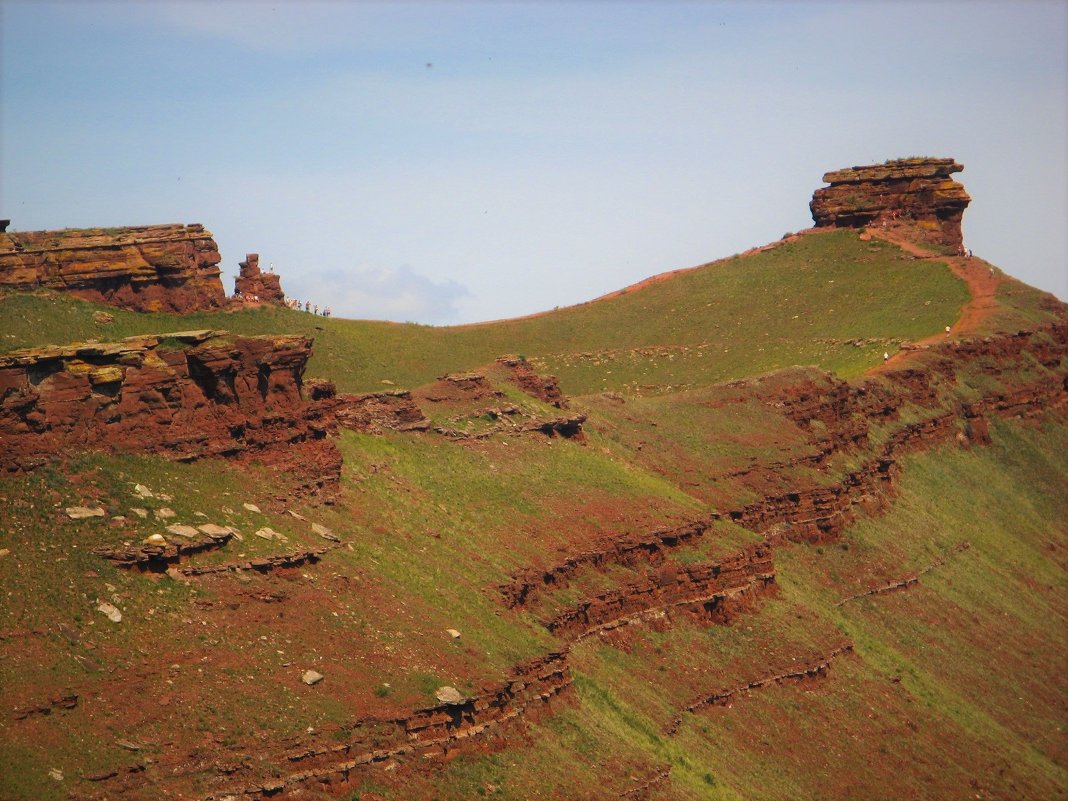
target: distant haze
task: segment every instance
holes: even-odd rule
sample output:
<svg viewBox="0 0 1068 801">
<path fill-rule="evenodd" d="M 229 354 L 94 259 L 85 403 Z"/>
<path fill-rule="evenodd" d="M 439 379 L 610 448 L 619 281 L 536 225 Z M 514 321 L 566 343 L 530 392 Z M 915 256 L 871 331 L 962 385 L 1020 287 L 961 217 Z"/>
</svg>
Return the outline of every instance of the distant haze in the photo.
<svg viewBox="0 0 1068 801">
<path fill-rule="evenodd" d="M 913 155 L 952 156 L 966 166 L 958 178 L 974 199 L 964 218 L 965 245 L 1020 279 L 1068 299 L 1068 106 L 1068 4 L 1062 2 L 802 3 L 198 3 L 2 2 L 0 9 L 0 215 L 15 230 L 200 221 L 214 233 L 223 255 L 227 290 L 245 252 L 259 252 L 263 268 L 273 264 L 288 295 L 333 307 L 334 315 L 446 324 L 515 316 L 590 299 L 657 273 L 727 256 L 811 225 L 807 204 L 826 170 Z"/>
</svg>

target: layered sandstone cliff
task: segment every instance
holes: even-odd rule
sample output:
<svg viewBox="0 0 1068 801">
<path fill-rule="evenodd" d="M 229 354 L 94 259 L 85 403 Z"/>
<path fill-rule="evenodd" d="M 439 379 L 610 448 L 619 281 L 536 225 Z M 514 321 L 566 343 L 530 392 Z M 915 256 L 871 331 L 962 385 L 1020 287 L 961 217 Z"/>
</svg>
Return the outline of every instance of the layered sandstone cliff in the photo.
<svg viewBox="0 0 1068 801">
<path fill-rule="evenodd" d="M 306 400 L 302 378 L 311 350 L 311 340 L 301 336 L 227 338 L 222 332 L 197 331 L 127 338 L 118 343 L 79 343 L 18 351 L 0 357 L 0 471 L 13 472 L 30 469 L 71 450 L 154 453 L 182 461 L 214 456 L 227 457 L 254 456 L 270 466 L 295 470 L 305 489 L 332 488 L 338 479 L 341 460 L 335 446 L 326 439 L 327 427 L 321 403 Z"/>
<path fill-rule="evenodd" d="M 957 249 L 962 245 L 961 219 L 970 199 L 962 185 L 949 177 L 954 173 L 962 171 L 964 167 L 950 158 L 908 158 L 888 161 L 881 165 L 858 166 L 826 173 L 822 180 L 831 185 L 815 191 L 810 207 L 816 227 L 862 227 L 875 223 L 910 223 L 925 241 Z"/>
<path fill-rule="evenodd" d="M 0 289 L 28 291 L 44 288 L 67 292 L 85 299 L 145 312 L 164 311 L 185 312 L 222 307 L 227 301 L 220 277 L 220 254 L 211 234 L 198 224 L 24 232 L 0 232 Z"/>
</svg>

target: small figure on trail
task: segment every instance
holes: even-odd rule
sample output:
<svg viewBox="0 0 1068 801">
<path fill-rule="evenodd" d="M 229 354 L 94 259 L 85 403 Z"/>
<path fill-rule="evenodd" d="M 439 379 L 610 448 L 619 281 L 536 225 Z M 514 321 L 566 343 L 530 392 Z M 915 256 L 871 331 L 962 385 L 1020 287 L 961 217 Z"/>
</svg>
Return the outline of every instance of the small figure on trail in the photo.
<svg viewBox="0 0 1068 801">
<path fill-rule="evenodd" d="M 306 312 L 310 312 L 311 308 L 311 302 L 306 300 L 305 304 L 304 309 Z"/>
<path fill-rule="evenodd" d="M 950 334 L 951 330 L 951 326 L 947 325 L 945 328 L 945 332 L 947 336 Z"/>
<path fill-rule="evenodd" d="M 889 353 L 884 351 L 883 358 L 885 363 L 889 358 Z"/>
<path fill-rule="evenodd" d="M 994 270 L 992 266 L 989 270 L 989 277 L 993 278 L 994 276 Z"/>
<path fill-rule="evenodd" d="M 318 304 L 315 304 L 314 307 L 314 314 L 317 315 L 319 314 L 319 308 Z"/>
<path fill-rule="evenodd" d="M 965 258 L 970 260 L 971 259 L 973 254 L 971 248 L 967 249 L 965 254 Z"/>
<path fill-rule="evenodd" d="M 323 314 L 324 317 L 330 317 L 332 312 L 330 307 L 325 307 Z"/>
</svg>

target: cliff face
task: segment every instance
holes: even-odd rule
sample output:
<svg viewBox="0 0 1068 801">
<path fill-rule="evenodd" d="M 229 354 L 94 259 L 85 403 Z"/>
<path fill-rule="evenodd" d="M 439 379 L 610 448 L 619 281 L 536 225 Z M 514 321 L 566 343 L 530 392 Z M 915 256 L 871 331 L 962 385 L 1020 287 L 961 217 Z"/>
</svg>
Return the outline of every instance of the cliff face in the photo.
<svg viewBox="0 0 1068 801">
<path fill-rule="evenodd" d="M 85 299 L 145 312 L 164 311 L 185 312 L 222 307 L 226 301 L 219 270 L 220 254 L 211 234 L 200 225 L 174 225 L 26 232 L 0 232 L 0 288 L 24 291 L 46 288 L 67 292 Z"/>
<path fill-rule="evenodd" d="M 259 254 L 252 253 L 246 255 L 246 260 L 240 263 L 240 272 L 235 281 L 235 293 L 243 296 L 247 299 L 265 303 L 284 304 L 285 296 L 280 286 L 280 277 L 272 273 L 263 273 L 259 266 Z"/>
<path fill-rule="evenodd" d="M 174 459 L 253 456 L 278 469 L 295 470 L 305 489 L 331 488 L 338 480 L 341 460 L 335 446 L 327 440 L 321 405 L 305 400 L 302 385 L 303 372 L 311 352 L 311 340 L 300 336 L 256 337 L 226 339 L 211 330 L 129 338 L 117 343 L 82 343 L 18 351 L 0 358 L 0 471 L 15 472 L 33 468 L 68 450 L 158 453 Z"/>
<path fill-rule="evenodd" d="M 859 166 L 826 173 L 822 179 L 831 186 L 815 190 L 810 208 L 817 227 L 863 227 L 873 223 L 909 223 L 917 229 L 925 241 L 957 249 L 962 245 L 961 219 L 971 199 L 961 185 L 950 177 L 953 173 L 962 171 L 964 167 L 950 158 L 933 159 L 912 158 L 888 161 L 881 165 Z"/>
</svg>

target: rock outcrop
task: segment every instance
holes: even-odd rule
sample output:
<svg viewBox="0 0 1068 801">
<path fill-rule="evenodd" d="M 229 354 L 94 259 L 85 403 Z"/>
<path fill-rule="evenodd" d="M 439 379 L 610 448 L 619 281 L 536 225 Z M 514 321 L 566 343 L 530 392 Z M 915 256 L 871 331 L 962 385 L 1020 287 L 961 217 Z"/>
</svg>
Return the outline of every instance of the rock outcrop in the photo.
<svg viewBox="0 0 1068 801">
<path fill-rule="evenodd" d="M 685 707 L 685 713 L 695 713 L 712 706 L 729 705 L 733 700 L 754 690 L 774 685 L 780 685 L 788 681 L 797 681 L 825 677 L 829 670 L 832 662 L 840 656 L 853 652 L 854 646 L 852 642 L 843 642 L 826 653 L 801 662 L 780 671 L 748 681 L 733 687 L 717 690 L 694 700 Z M 665 733 L 671 735 L 676 734 L 684 721 L 681 715 L 673 720 Z"/>
<path fill-rule="evenodd" d="M 285 301 L 285 296 L 280 286 L 280 279 L 278 275 L 271 273 L 263 273 L 259 266 L 259 254 L 251 253 L 246 255 L 246 259 L 239 264 L 240 272 L 235 281 L 235 293 L 245 299 L 257 302 L 284 305 Z"/>
<path fill-rule="evenodd" d="M 565 587 L 571 578 L 587 569 L 602 569 L 610 565 L 636 566 L 649 564 L 656 565 L 664 561 L 666 553 L 673 549 L 697 542 L 708 532 L 713 521 L 721 517 L 717 512 L 705 518 L 685 523 L 679 526 L 630 536 L 624 539 L 612 540 L 599 547 L 575 554 L 548 568 L 528 568 L 518 571 L 510 581 L 498 587 L 502 601 L 507 608 L 523 607 L 543 591 Z"/>
<path fill-rule="evenodd" d="M 663 617 L 672 612 L 686 614 L 702 622 L 726 623 L 760 596 L 774 587 L 775 573 L 771 549 L 763 543 L 750 546 L 717 561 L 686 565 L 670 563 L 645 576 L 642 580 L 600 593 L 570 606 L 544 623 L 550 632 L 569 638 L 581 638 L 635 622 Z"/>
<path fill-rule="evenodd" d="M 196 331 L 128 338 L 118 343 L 81 343 L 16 351 L 0 358 L 0 470 L 8 472 L 31 469 L 71 450 L 153 453 L 184 461 L 207 457 L 255 457 L 269 466 L 294 472 L 308 490 L 333 487 L 339 478 L 341 459 L 336 447 L 325 438 L 328 426 L 320 403 L 305 400 L 302 377 L 311 351 L 311 341 L 303 336 L 226 337 L 223 332 Z"/>
<path fill-rule="evenodd" d="M 431 426 L 431 422 L 422 412 L 411 396 L 411 392 L 404 390 L 387 391 L 358 394 L 346 394 L 338 395 L 334 403 L 336 419 L 339 425 L 366 433 L 382 433 L 387 430 L 400 431 L 427 431 Z"/>
<path fill-rule="evenodd" d="M 561 409 L 568 408 L 568 401 L 559 386 L 557 377 L 553 375 L 545 376 L 538 375 L 524 357 L 501 356 L 495 362 L 509 371 L 509 380 L 527 394 Z"/>
<path fill-rule="evenodd" d="M 177 564 L 181 558 L 206 551 L 224 547 L 233 538 L 233 530 L 227 530 L 222 532 L 206 534 L 201 532 L 184 540 L 156 543 L 146 542 L 138 545 L 126 544 L 119 546 L 102 546 L 94 549 L 93 553 L 122 567 L 157 572 L 164 572 L 169 565 Z"/>
<path fill-rule="evenodd" d="M 970 200 L 962 185 L 951 178 L 952 173 L 961 171 L 964 167 L 950 158 L 908 158 L 888 161 L 881 165 L 858 166 L 826 173 L 822 179 L 831 186 L 816 190 L 809 207 L 817 227 L 862 227 L 876 223 L 906 223 L 913 227 L 924 241 L 956 249 L 962 246 L 961 220 Z"/>
<path fill-rule="evenodd" d="M 225 306 L 226 298 L 220 277 L 220 254 L 211 234 L 198 224 L 0 233 L 0 289 L 31 291 L 43 288 L 66 292 L 85 299 L 144 312 L 168 311 L 182 313 Z"/>
<path fill-rule="evenodd" d="M 445 760 L 465 751 L 484 750 L 492 740 L 505 740 L 509 730 L 551 712 L 553 703 L 570 695 L 572 680 L 566 652 L 554 652 L 518 665 L 505 681 L 488 684 L 471 695 L 413 711 L 410 715 L 390 720 L 367 718 L 325 736 L 312 730 L 279 754 L 268 752 L 266 763 L 284 766 L 268 777 L 255 777 L 251 760 L 245 758 L 218 774 L 226 788 L 208 796 L 209 801 L 243 797 L 267 797 L 304 790 L 339 793 L 353 788 L 364 776 L 363 769 L 392 763 L 395 768 L 397 759 Z"/>
</svg>

